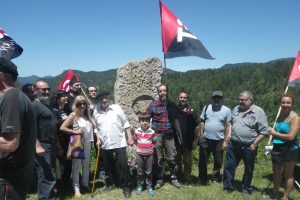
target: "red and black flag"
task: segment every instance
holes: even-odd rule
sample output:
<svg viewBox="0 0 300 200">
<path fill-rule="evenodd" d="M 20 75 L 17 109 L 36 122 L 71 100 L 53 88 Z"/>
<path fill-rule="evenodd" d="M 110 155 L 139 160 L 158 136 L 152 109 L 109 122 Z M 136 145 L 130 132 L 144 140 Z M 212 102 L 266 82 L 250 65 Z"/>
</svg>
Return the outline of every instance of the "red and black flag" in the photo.
<svg viewBox="0 0 300 200">
<path fill-rule="evenodd" d="M 300 87 L 300 48 L 299 50 L 295 60 L 288 82 L 288 86 L 291 87 Z"/>
<path fill-rule="evenodd" d="M 72 69 L 69 69 L 65 76 L 58 86 L 58 90 L 63 90 L 67 92 L 70 90 L 70 86 L 69 85 L 71 80 L 74 76 L 74 71 L 73 73 Z"/>
<path fill-rule="evenodd" d="M 17 57 L 21 55 L 23 51 L 22 47 L 20 46 L 9 36 L 0 28 L 0 57 L 3 57 L 9 60 L 10 60 Z"/>
<path fill-rule="evenodd" d="M 196 56 L 207 59 L 214 59 L 199 40 L 198 40 L 196 36 L 192 34 L 176 16 L 159 0 L 160 6 L 161 21 L 162 41 L 163 51 L 165 55 L 165 58 L 169 58 L 189 56 Z"/>
</svg>

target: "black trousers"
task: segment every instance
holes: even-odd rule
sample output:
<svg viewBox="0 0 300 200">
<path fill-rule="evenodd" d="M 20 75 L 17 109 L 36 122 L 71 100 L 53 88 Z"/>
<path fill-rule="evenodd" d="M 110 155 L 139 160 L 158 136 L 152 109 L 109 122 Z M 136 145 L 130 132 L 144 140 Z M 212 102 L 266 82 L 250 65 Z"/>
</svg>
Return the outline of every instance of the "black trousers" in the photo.
<svg viewBox="0 0 300 200">
<path fill-rule="evenodd" d="M 199 155 L 200 155 L 198 167 L 199 167 L 199 179 L 204 182 L 208 182 L 207 168 L 209 157 L 212 152 L 214 159 L 214 163 L 212 175 L 212 180 L 216 180 L 220 181 L 220 171 L 222 167 L 223 159 L 223 152 L 222 148 L 223 142 L 225 140 L 213 140 L 205 138 L 204 139 L 200 145 L 200 150 Z"/>
<path fill-rule="evenodd" d="M 123 188 L 130 187 L 130 176 L 129 172 L 128 161 L 126 153 L 126 147 L 122 147 L 122 148 L 111 149 L 107 150 L 102 149 L 102 153 L 104 164 L 105 172 L 108 177 L 106 180 L 106 184 L 109 185 L 114 184 L 118 185 L 118 180 L 120 180 L 120 186 Z M 116 171 L 116 165 L 117 163 L 120 168 L 120 174 L 119 177 Z"/>
</svg>

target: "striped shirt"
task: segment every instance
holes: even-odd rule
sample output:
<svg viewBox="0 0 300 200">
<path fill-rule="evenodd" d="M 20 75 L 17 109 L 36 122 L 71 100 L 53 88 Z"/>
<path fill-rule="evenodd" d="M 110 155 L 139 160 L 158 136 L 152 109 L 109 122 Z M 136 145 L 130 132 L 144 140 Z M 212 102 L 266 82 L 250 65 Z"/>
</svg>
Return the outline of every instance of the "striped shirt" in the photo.
<svg viewBox="0 0 300 200">
<path fill-rule="evenodd" d="M 137 145 L 136 152 L 139 155 L 151 155 L 153 154 L 153 150 L 155 145 L 154 143 L 155 132 L 150 127 L 148 130 L 144 131 L 140 128 L 139 128 L 135 130 L 134 135 L 136 142 L 136 147 Z"/>
<path fill-rule="evenodd" d="M 150 103 L 150 104 L 146 112 L 151 115 L 152 121 L 152 129 L 158 134 L 172 134 L 176 131 L 174 131 L 173 122 L 175 120 L 177 111 L 178 109 L 176 104 L 170 101 L 168 102 L 166 106 L 161 103 L 160 100 L 155 100 Z"/>
</svg>

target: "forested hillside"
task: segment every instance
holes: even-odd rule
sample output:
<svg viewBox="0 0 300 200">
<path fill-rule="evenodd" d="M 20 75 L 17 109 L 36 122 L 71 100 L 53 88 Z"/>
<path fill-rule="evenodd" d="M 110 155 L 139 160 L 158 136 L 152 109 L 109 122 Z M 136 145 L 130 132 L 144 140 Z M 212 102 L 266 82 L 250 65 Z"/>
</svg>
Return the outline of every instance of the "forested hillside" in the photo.
<svg viewBox="0 0 300 200">
<path fill-rule="evenodd" d="M 168 70 L 167 75 L 167 80 L 162 80 L 169 85 L 171 99 L 176 100 L 177 93 L 181 90 L 186 90 L 190 95 L 190 103 L 198 112 L 206 104 L 210 102 L 212 90 L 223 90 L 225 97 L 225 104 L 232 108 L 238 104 L 238 96 L 241 91 L 248 90 L 252 92 L 255 96 L 257 105 L 261 106 L 269 117 L 269 122 L 273 121 L 277 112 L 279 106 L 278 101 L 279 96 L 284 92 L 289 74 L 295 58 L 288 58 L 271 61 L 266 63 L 251 63 L 229 64 L 217 69 L 211 69 L 195 70 L 184 72 L 176 72 Z M 78 74 L 84 88 L 90 84 L 94 84 L 102 90 L 108 90 L 113 91 L 113 88 L 116 77 L 116 69 L 100 72 L 93 71 L 89 72 L 74 71 L 74 73 Z M 66 72 L 56 77 L 44 78 L 54 90 L 54 91 Z M 300 97 L 298 88 L 290 88 L 289 91 L 298 98 Z M 299 107 L 296 102 L 296 109 L 300 111 L 300 105 Z"/>
</svg>

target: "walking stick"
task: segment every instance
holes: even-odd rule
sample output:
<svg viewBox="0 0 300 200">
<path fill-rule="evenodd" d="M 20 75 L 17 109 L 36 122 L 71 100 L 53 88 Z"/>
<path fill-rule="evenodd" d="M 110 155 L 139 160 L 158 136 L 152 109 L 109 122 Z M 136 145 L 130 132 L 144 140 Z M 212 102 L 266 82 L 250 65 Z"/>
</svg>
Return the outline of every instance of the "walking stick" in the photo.
<svg viewBox="0 0 300 200">
<path fill-rule="evenodd" d="M 94 174 L 92 188 L 91 197 L 93 198 L 94 197 L 95 183 L 96 176 L 98 164 L 100 153 L 100 147 L 99 147 L 97 152 L 96 163 L 94 170 Z"/>
</svg>

